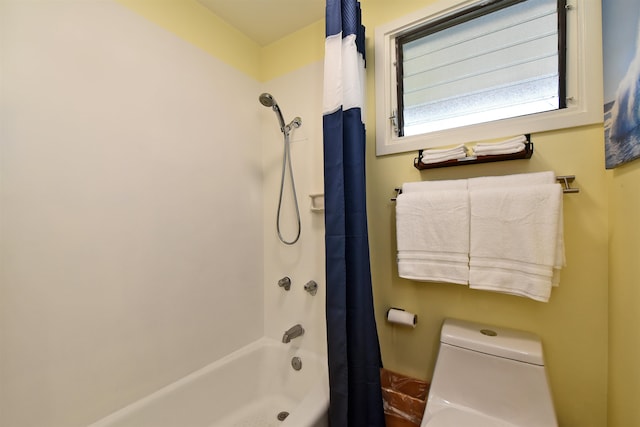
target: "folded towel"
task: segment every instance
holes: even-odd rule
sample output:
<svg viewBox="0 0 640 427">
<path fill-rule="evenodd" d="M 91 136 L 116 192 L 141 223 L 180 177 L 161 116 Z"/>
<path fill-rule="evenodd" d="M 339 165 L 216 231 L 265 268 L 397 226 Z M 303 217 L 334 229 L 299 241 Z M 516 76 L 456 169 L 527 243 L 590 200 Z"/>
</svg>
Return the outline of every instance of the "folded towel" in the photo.
<svg viewBox="0 0 640 427">
<path fill-rule="evenodd" d="M 464 144 L 460 144 L 454 147 L 442 149 L 431 149 L 423 150 L 422 155 L 420 159 L 423 164 L 429 164 L 442 162 L 450 160 L 466 158 L 467 154 L 467 149 Z"/>
<path fill-rule="evenodd" d="M 563 212 L 563 204 L 561 200 L 559 216 L 558 232 L 554 266 L 552 282 L 552 286 L 556 287 L 559 286 L 560 280 L 560 272 L 562 268 L 566 266 L 566 261 L 564 241 Z"/>
<path fill-rule="evenodd" d="M 425 155 L 438 154 L 447 154 L 456 153 L 462 151 L 466 151 L 466 148 L 464 144 L 460 144 L 453 147 L 448 148 L 436 149 L 427 149 L 423 150 L 423 154 Z"/>
<path fill-rule="evenodd" d="M 523 135 L 497 143 L 478 143 L 473 148 L 473 153 L 478 156 L 487 155 L 510 154 L 521 152 L 525 149 L 525 142 L 527 142 L 526 136 Z"/>
<path fill-rule="evenodd" d="M 493 188 L 516 187 L 520 186 L 546 184 L 554 184 L 556 181 L 554 172 L 550 171 L 546 171 L 544 172 L 540 172 L 517 174 L 501 176 L 490 176 L 471 178 L 468 181 L 468 187 L 470 190 L 486 188 L 490 189 Z"/>
<path fill-rule="evenodd" d="M 488 177 L 480 182 L 469 180 L 470 214 L 470 259 L 469 284 L 471 288 L 502 292 L 526 297 L 545 302 L 549 300 L 559 246 L 558 237 L 561 222 L 562 190 L 560 184 L 547 184 L 516 186 L 510 185 L 488 188 L 483 186 L 496 177 Z M 524 177 L 516 177 L 516 182 Z"/>
<path fill-rule="evenodd" d="M 508 146 L 494 147 L 473 147 L 473 154 L 477 156 L 509 154 L 513 154 L 521 152 L 525 150 L 525 143 L 515 143 Z"/>
<path fill-rule="evenodd" d="M 453 183 L 449 181 L 442 185 L 446 190 L 433 190 L 437 183 L 420 183 L 434 191 L 414 191 L 404 192 L 396 198 L 396 221 L 398 260 L 398 269 L 400 277 L 423 281 L 432 281 L 464 284 L 468 284 L 469 222 L 469 202 L 467 188 L 450 189 L 451 185 L 466 184 L 466 181 Z"/>
<path fill-rule="evenodd" d="M 474 178 L 468 179 L 468 186 L 469 190 L 516 187 L 531 185 L 550 184 L 556 184 L 556 179 L 554 171 L 537 172 L 501 176 L 491 176 Z M 564 241 L 562 203 L 558 217 L 559 227 L 557 235 L 557 247 L 555 252 L 556 256 L 554 264 L 554 276 L 552 282 L 554 286 L 558 286 L 560 277 L 560 269 L 566 265 Z"/>
<path fill-rule="evenodd" d="M 506 148 L 517 147 L 525 145 L 525 141 L 511 141 L 507 142 L 492 144 L 487 144 L 479 143 L 474 146 L 476 149 L 480 150 L 491 149 L 502 148 Z"/>
<path fill-rule="evenodd" d="M 417 280 L 469 284 L 471 288 L 495 291 L 527 297 L 540 301 L 549 301 L 551 286 L 557 285 L 561 268 L 565 265 L 562 208 L 562 188 L 556 181 L 554 172 L 538 172 L 526 174 L 474 178 L 467 180 L 426 181 L 405 183 L 397 200 L 396 213 L 398 244 L 398 270 L 401 277 Z"/>
<path fill-rule="evenodd" d="M 450 160 L 456 160 L 463 159 L 467 157 L 467 153 L 463 152 L 463 153 L 452 154 L 439 156 L 424 156 L 420 158 L 421 163 L 426 164 L 441 163 Z"/>
<path fill-rule="evenodd" d="M 479 147 L 493 147 L 508 146 L 515 143 L 523 143 L 527 142 L 527 138 L 523 135 L 521 135 L 496 143 L 477 143 L 476 146 Z"/>
</svg>

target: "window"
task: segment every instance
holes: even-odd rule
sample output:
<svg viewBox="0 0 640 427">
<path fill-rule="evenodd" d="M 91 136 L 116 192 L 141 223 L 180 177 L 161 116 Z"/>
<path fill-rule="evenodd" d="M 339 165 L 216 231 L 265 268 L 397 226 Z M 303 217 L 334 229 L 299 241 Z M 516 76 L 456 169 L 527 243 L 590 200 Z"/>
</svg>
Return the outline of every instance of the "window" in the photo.
<svg viewBox="0 0 640 427">
<path fill-rule="evenodd" d="M 495 0 L 427 24 L 396 38 L 396 63 L 398 135 L 415 135 L 445 129 L 548 111 L 565 107 L 565 100 L 560 94 L 564 89 L 564 33 L 565 27 L 564 2 L 556 0 Z"/>
<path fill-rule="evenodd" d="M 574 5 L 563 0 L 488 0 L 478 1 L 442 0 L 431 7 L 376 29 L 376 121 L 377 154 L 381 155 L 445 145 L 583 125 L 602 121 L 600 2 L 596 0 L 581 0 Z"/>
</svg>

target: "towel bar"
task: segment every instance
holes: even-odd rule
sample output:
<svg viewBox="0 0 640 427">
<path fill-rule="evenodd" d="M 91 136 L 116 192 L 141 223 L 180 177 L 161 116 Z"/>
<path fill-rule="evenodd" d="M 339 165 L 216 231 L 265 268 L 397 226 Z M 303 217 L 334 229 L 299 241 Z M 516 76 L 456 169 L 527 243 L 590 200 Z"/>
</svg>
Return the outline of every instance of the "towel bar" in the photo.
<svg viewBox="0 0 640 427">
<path fill-rule="evenodd" d="M 571 187 L 571 183 L 575 180 L 575 175 L 565 175 L 561 176 L 556 176 L 556 180 L 560 182 L 563 187 L 563 193 L 579 193 L 579 188 Z M 398 195 L 402 193 L 402 189 L 397 187 L 393 189 L 396 194 L 397 195 L 389 200 L 395 202 Z"/>
</svg>

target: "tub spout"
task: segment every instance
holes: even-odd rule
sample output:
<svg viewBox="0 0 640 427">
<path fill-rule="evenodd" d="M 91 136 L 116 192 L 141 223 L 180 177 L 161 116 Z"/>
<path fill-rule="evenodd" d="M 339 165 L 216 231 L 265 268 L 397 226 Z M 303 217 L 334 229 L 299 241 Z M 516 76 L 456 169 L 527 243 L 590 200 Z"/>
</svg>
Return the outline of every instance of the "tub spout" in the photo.
<svg viewBox="0 0 640 427">
<path fill-rule="evenodd" d="M 287 330 L 284 334 L 282 340 L 283 343 L 289 343 L 291 340 L 304 334 L 304 330 L 300 324 L 297 324 Z"/>
</svg>

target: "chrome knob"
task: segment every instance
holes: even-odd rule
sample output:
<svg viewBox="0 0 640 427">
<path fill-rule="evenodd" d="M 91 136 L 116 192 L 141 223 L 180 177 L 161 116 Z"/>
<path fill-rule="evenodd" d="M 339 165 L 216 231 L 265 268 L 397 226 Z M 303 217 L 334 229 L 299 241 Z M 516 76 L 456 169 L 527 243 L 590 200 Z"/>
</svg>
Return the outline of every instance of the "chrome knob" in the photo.
<svg viewBox="0 0 640 427">
<path fill-rule="evenodd" d="M 289 291 L 291 286 L 291 279 L 288 277 L 286 276 L 284 277 L 278 281 L 278 286 L 283 288 L 287 291 Z"/>
<path fill-rule="evenodd" d="M 318 286 L 318 284 L 313 280 L 311 280 L 304 285 L 304 290 L 308 292 L 312 295 L 315 296 L 317 292 Z"/>
</svg>

